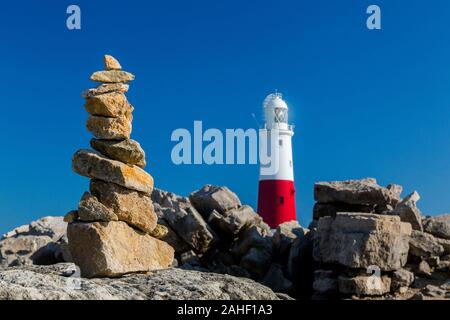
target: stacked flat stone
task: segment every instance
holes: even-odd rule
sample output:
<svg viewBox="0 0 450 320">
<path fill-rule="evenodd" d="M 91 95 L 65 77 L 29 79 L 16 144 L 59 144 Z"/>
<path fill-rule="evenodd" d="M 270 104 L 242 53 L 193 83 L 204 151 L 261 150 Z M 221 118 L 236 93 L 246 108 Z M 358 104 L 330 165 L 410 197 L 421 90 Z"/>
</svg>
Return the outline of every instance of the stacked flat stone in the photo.
<svg viewBox="0 0 450 320">
<path fill-rule="evenodd" d="M 65 220 L 69 222 L 68 229 L 69 246 L 73 261 L 80 267 L 82 275 L 86 277 L 108 276 L 112 277 L 134 272 L 145 272 L 170 266 L 174 256 L 174 250 L 170 245 L 156 238 L 164 235 L 164 227 L 157 225 L 157 218 L 150 196 L 153 189 L 153 178 L 144 169 L 146 165 L 145 154 L 139 143 L 131 139 L 133 106 L 129 103 L 125 94 L 130 86 L 126 83 L 135 79 L 134 75 L 121 69 L 119 62 L 111 56 L 104 56 L 105 70 L 93 73 L 90 79 L 101 84 L 95 88 L 87 90 L 83 95 L 86 99 L 85 109 L 89 114 L 86 128 L 95 136 L 89 143 L 94 150 L 82 149 L 76 152 L 72 160 L 73 171 L 90 179 L 90 192 L 85 192 L 79 203 L 78 209 L 66 215 Z"/>
</svg>

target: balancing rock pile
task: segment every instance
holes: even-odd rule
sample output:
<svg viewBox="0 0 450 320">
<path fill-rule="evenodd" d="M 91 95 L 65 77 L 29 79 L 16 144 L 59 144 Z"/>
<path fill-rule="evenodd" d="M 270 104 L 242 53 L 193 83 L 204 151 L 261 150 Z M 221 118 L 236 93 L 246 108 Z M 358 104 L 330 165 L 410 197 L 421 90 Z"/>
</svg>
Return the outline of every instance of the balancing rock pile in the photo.
<svg viewBox="0 0 450 320">
<path fill-rule="evenodd" d="M 153 189 L 153 179 L 144 169 L 146 165 L 145 154 L 138 142 L 131 139 L 133 106 L 129 103 L 124 93 L 128 91 L 128 82 L 134 80 L 134 75 L 122 70 L 117 60 L 110 56 L 104 56 L 105 70 L 92 73 L 91 80 L 103 83 L 98 86 L 83 93 L 86 100 L 85 108 L 89 115 L 86 128 L 95 136 L 90 143 L 93 150 L 82 149 L 76 152 L 72 160 L 73 170 L 80 175 L 90 178 L 90 192 L 86 192 L 81 199 L 77 210 L 66 215 L 65 220 L 69 223 L 67 231 L 70 251 L 74 262 L 80 267 L 82 275 L 86 277 L 117 276 L 133 272 L 144 272 L 168 267 L 172 264 L 174 252 L 171 246 L 155 237 L 160 237 L 165 234 L 165 227 L 157 225 L 157 219 L 150 196 Z"/>
<path fill-rule="evenodd" d="M 313 222 L 310 227 L 314 235 L 314 243 L 313 254 L 315 265 L 313 288 L 314 294 L 313 298 L 324 299 L 354 296 L 359 297 L 381 296 L 399 299 L 449 298 L 450 262 L 450 214 L 434 217 L 423 217 L 416 203 L 420 198 L 418 193 L 414 192 L 402 199 L 401 195 L 403 188 L 398 185 L 379 186 L 374 178 L 365 179 L 329 182 L 319 182 L 315 184 L 314 193 L 316 202 L 313 214 Z"/>
</svg>

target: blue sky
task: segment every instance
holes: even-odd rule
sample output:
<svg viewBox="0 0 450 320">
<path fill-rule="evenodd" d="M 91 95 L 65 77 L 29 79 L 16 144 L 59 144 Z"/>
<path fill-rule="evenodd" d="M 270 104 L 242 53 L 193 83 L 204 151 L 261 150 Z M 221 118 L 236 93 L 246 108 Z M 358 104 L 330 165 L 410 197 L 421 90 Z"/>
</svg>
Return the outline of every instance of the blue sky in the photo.
<svg viewBox="0 0 450 320">
<path fill-rule="evenodd" d="M 258 166 L 174 166 L 171 161 L 171 132 L 177 128 L 193 128 L 193 120 L 202 120 L 204 128 L 250 128 L 256 126 L 251 114 L 262 116 L 262 99 L 275 88 L 283 93 L 290 107 L 291 121 L 297 126 L 293 142 L 298 216 L 303 225 L 309 224 L 313 202 L 314 181 L 374 177 L 382 184 L 401 183 L 407 192 L 417 190 L 422 196 L 419 206 L 426 215 L 450 212 L 450 126 L 450 30 L 449 25 L 450 1 L 352 1 L 348 0 L 268 1 L 48 1 L 2 2 L 0 11 L 1 61 L 0 93 L 2 113 L 1 130 L 3 136 L 0 157 L 2 176 L 0 184 L 0 233 L 44 215 L 62 215 L 75 208 L 82 194 L 88 187 L 88 180 L 71 172 L 71 157 L 78 148 L 88 147 L 91 136 L 85 129 L 86 114 L 80 91 L 93 86 L 88 75 L 102 67 L 102 56 L 106 53 L 116 56 L 124 68 L 136 74 L 127 97 L 135 107 L 133 137 L 147 150 L 148 170 L 154 177 L 157 187 L 185 195 L 207 183 L 229 186 L 246 203 L 256 207 L 258 175 Z M 82 30 L 70 32 L 66 27 L 66 7 L 71 4 L 80 5 L 82 13 Z M 382 12 L 382 31 L 371 31 L 366 28 L 366 8 L 372 4 L 380 5 Z"/>
</svg>

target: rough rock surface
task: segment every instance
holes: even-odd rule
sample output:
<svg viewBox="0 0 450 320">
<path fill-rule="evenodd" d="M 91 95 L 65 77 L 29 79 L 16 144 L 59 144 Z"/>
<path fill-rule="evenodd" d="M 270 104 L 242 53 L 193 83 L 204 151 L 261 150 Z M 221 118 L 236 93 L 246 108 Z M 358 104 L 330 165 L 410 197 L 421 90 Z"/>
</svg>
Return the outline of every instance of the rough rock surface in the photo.
<svg viewBox="0 0 450 320">
<path fill-rule="evenodd" d="M 62 217 L 44 217 L 29 224 L 18 227 L 4 235 L 0 241 L 0 266 L 17 266 L 35 264 L 49 264 L 63 261 L 62 260 L 63 253 L 67 258 L 66 248 L 60 241 L 64 236 L 66 231 L 67 223 L 64 222 Z"/>
<path fill-rule="evenodd" d="M 410 243 L 410 254 L 419 257 L 425 257 L 440 256 L 444 254 L 444 249 L 432 235 L 427 233 L 414 230 L 411 235 Z"/>
<path fill-rule="evenodd" d="M 352 268 L 366 268 L 372 265 L 377 265 L 384 271 L 396 270 L 402 267 L 406 264 L 408 255 L 409 247 L 408 243 L 411 232 L 411 228 L 410 224 L 401 222 L 399 217 L 359 213 L 338 213 L 335 218 L 330 217 L 320 218 L 318 226 L 317 233 L 318 237 L 314 245 L 315 260 L 327 263 L 337 263 Z"/>
<path fill-rule="evenodd" d="M 114 160 L 117 160 L 130 165 L 136 165 L 144 169 L 146 165 L 145 153 L 138 142 L 131 139 L 127 139 L 119 141 L 115 140 L 110 140 L 92 139 L 90 142 L 91 147 L 96 150 Z"/>
<path fill-rule="evenodd" d="M 118 161 L 109 159 L 98 153 L 93 151 L 83 149 L 76 152 L 72 160 L 73 170 L 79 174 L 87 177 L 117 184 L 126 188 L 149 194 L 152 192 L 153 186 L 153 179 L 147 172 L 136 166 L 130 166 Z"/>
<path fill-rule="evenodd" d="M 107 71 L 98 71 L 93 73 L 90 78 L 93 81 L 107 83 L 118 83 L 127 82 L 131 81 L 135 79 L 135 76 L 129 72 L 117 70 L 109 70 Z"/>
<path fill-rule="evenodd" d="M 340 276 L 338 279 L 338 283 L 339 291 L 344 294 L 355 294 L 359 296 L 379 296 L 389 292 L 391 285 L 391 280 L 388 276 L 377 277 L 373 277 L 366 275 L 357 275 L 359 276 L 352 277 Z"/>
<path fill-rule="evenodd" d="M 198 252 L 202 253 L 207 251 L 217 238 L 217 236 L 213 230 L 209 227 L 195 208 L 190 204 L 189 200 L 171 193 L 160 190 L 156 190 L 156 192 L 152 193 L 152 199 L 160 205 L 163 218 L 167 221 L 171 228 L 175 230 L 179 236 L 195 250 Z"/>
<path fill-rule="evenodd" d="M 437 237 L 450 240 L 450 214 L 445 214 L 447 215 L 442 215 L 434 217 L 430 217 L 428 218 L 424 221 L 424 225 L 425 231 Z"/>
<path fill-rule="evenodd" d="M 118 220 L 126 222 L 130 225 L 135 227 L 147 233 L 151 232 L 156 227 L 157 221 L 157 217 L 154 211 L 153 205 L 150 197 L 143 193 L 125 188 L 113 183 L 104 182 L 100 180 L 92 179 L 90 183 L 90 190 L 92 194 L 96 196 L 101 203 L 112 211 L 118 218 Z"/>
<path fill-rule="evenodd" d="M 96 138 L 101 139 L 114 140 L 129 139 L 132 131 L 131 119 L 125 116 L 113 118 L 104 117 L 96 116 L 89 116 L 86 125 L 86 127 Z"/>
<path fill-rule="evenodd" d="M 98 95 L 99 95 L 112 92 L 120 92 L 124 93 L 128 92 L 129 88 L 129 84 L 117 83 L 108 83 L 104 84 L 101 84 L 95 88 L 91 88 L 81 93 L 82 97 L 86 98 L 86 99 L 94 97 Z"/>
<path fill-rule="evenodd" d="M 81 268 L 83 277 L 92 277 L 105 276 L 114 277 L 133 272 L 143 272 L 170 267 L 172 263 L 174 255 L 173 249 L 166 243 L 150 236 L 135 230 L 123 222 L 118 222 L 100 223 L 102 222 L 88 223 L 80 222 L 69 224 L 68 229 L 68 235 L 70 251 L 74 262 Z"/>
<path fill-rule="evenodd" d="M 410 223 L 414 230 L 423 231 L 422 220 L 422 215 L 416 204 L 420 197 L 416 191 L 404 198 L 396 207 L 393 213 L 400 216 L 401 221 Z"/>
<path fill-rule="evenodd" d="M 105 70 L 121 70 L 122 68 L 120 64 L 117 59 L 110 55 L 105 55 L 104 58 L 104 64 Z"/>
<path fill-rule="evenodd" d="M 119 117 L 123 116 L 130 119 L 133 108 L 129 103 L 124 93 L 118 92 L 111 92 L 94 96 L 87 99 L 85 106 L 86 111 L 90 114 L 95 116 L 110 117 Z"/>
<path fill-rule="evenodd" d="M 0 271 L 0 300 L 217 300 L 279 300 L 278 296 L 270 289 L 249 279 L 232 277 L 232 276 L 170 268 L 149 273 L 128 275 L 118 279 L 110 278 L 91 279 L 79 278 L 72 276 L 77 272 L 74 264 L 61 264 L 52 266 L 38 267 L 34 266 L 23 268 L 13 268 Z"/>
<path fill-rule="evenodd" d="M 340 202 L 350 204 L 362 205 L 373 204 L 385 206 L 387 204 L 395 203 L 398 199 L 398 194 L 388 189 L 378 185 L 375 179 L 370 178 L 359 180 L 352 180 L 328 182 L 319 182 L 314 185 L 314 194 L 315 200 L 321 203 L 331 203 Z"/>
<path fill-rule="evenodd" d="M 79 204 L 77 213 L 77 217 L 84 221 L 90 222 L 91 221 L 101 221 L 105 222 L 114 221 L 118 221 L 118 216 L 114 212 L 98 201 L 96 197 L 86 192 L 83 196 Z"/>
<path fill-rule="evenodd" d="M 222 214 L 231 209 L 235 209 L 239 207 L 241 203 L 237 195 L 230 190 L 226 187 L 219 187 L 210 185 L 206 185 L 202 188 L 194 192 L 189 195 L 189 199 L 190 201 L 202 215 L 203 217 L 207 218 L 212 211 L 215 210 Z"/>
</svg>

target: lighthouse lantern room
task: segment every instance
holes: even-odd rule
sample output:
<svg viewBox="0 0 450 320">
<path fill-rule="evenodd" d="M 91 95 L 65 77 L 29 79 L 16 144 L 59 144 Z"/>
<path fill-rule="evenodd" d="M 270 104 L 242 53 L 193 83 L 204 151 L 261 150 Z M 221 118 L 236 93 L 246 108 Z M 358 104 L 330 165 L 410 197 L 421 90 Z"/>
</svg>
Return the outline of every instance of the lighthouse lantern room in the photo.
<svg viewBox="0 0 450 320">
<path fill-rule="evenodd" d="M 263 104 L 265 119 L 265 123 L 260 136 L 265 137 L 265 142 L 269 151 L 277 153 L 271 155 L 271 159 L 276 158 L 278 163 L 277 170 L 268 172 L 265 168 L 265 164 L 261 164 L 260 171 L 258 200 L 258 212 L 264 220 L 271 228 L 275 228 L 280 224 L 287 221 L 296 220 L 295 195 L 292 152 L 292 146 L 291 139 L 294 134 L 293 130 L 293 126 L 288 124 L 288 107 L 280 93 L 274 93 L 268 95 L 265 99 Z M 272 146 L 276 143 L 276 149 Z M 272 137 L 276 137 L 275 142 Z"/>
</svg>

